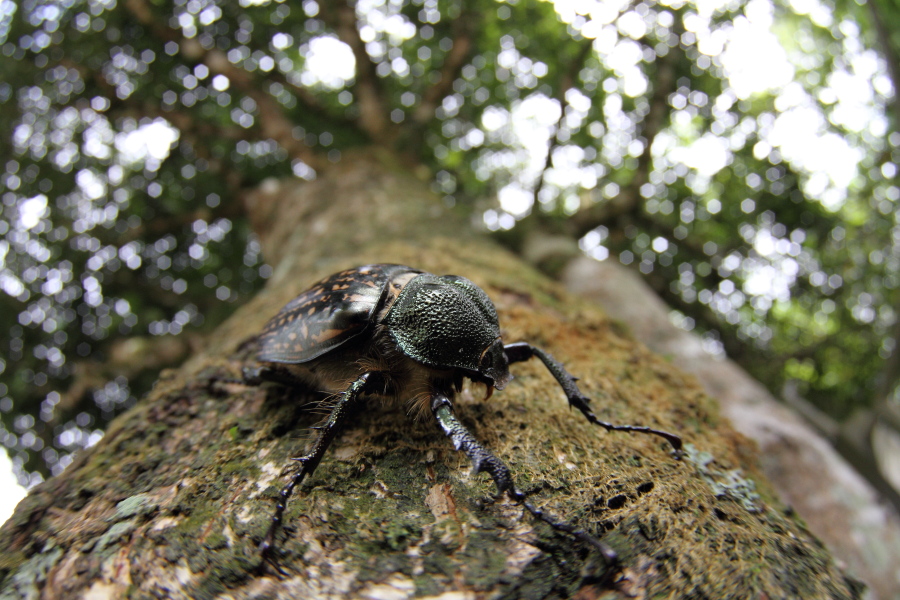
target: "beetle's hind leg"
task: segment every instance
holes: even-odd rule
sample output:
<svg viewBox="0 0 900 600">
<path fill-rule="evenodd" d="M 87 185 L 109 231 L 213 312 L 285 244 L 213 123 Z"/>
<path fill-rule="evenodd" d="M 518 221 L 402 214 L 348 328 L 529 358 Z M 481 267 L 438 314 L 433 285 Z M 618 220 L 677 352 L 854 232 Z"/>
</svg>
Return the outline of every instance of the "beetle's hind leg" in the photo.
<svg viewBox="0 0 900 600">
<path fill-rule="evenodd" d="M 306 455 L 293 459 L 299 462 L 301 466 L 281 491 L 272 520 L 265 537 L 260 546 L 260 551 L 264 556 L 271 551 L 275 544 L 275 537 L 282 522 L 287 502 L 295 487 L 301 484 L 306 476 L 311 476 L 319 464 L 325 452 L 341 428 L 348 420 L 351 415 L 353 407 L 363 393 L 369 391 L 369 387 L 378 382 L 380 373 L 373 373 L 369 372 L 360 376 L 343 392 L 337 396 L 337 400 L 326 422 L 317 428 L 320 432 L 311 450 Z"/>
<path fill-rule="evenodd" d="M 534 356 L 539 358 L 561 386 L 571 406 L 578 408 L 590 423 L 603 427 L 608 431 L 622 431 L 653 434 L 666 439 L 674 449 L 676 456 L 680 456 L 682 445 L 682 440 L 678 435 L 644 426 L 616 425 L 602 421 L 592 412 L 588 398 L 581 392 L 576 383 L 577 379 L 566 370 L 561 363 L 557 361 L 547 352 L 524 342 L 518 342 L 504 346 L 504 351 L 510 363 L 525 361 Z"/>
<path fill-rule="evenodd" d="M 475 474 L 484 470 L 493 478 L 499 494 L 507 493 L 509 497 L 520 504 L 532 515 L 557 530 L 568 534 L 592 546 L 598 550 L 609 565 L 615 565 L 618 561 L 618 556 L 612 548 L 584 531 L 568 523 L 556 520 L 529 502 L 525 494 L 516 487 L 508 467 L 479 443 L 456 417 L 449 397 L 443 393 L 437 393 L 432 396 L 431 409 L 436 419 L 444 432 L 452 441 L 456 449 L 464 452 L 472 462 Z"/>
</svg>

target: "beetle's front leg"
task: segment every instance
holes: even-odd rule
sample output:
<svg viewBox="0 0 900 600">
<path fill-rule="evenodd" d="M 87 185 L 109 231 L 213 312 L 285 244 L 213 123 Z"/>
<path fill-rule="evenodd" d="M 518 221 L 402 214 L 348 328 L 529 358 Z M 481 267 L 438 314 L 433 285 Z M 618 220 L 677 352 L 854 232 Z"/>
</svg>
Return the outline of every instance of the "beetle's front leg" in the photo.
<svg viewBox="0 0 900 600">
<path fill-rule="evenodd" d="M 525 361 L 536 355 L 551 373 L 562 388 L 570 404 L 582 412 L 589 422 L 600 426 L 609 431 L 624 431 L 653 434 L 664 438 L 671 444 L 677 456 L 681 454 L 682 440 L 677 435 L 643 426 L 615 425 L 599 420 L 596 415 L 592 412 L 588 398 L 581 392 L 576 383 L 577 378 L 572 375 L 557 361 L 548 352 L 524 342 L 518 342 L 504 346 L 504 351 L 510 363 Z"/>
<path fill-rule="evenodd" d="M 596 548 L 602 555 L 608 564 L 613 565 L 617 563 L 618 557 L 615 551 L 598 539 L 568 523 L 556 520 L 527 501 L 526 495 L 516 487 L 508 467 L 499 459 L 493 455 L 476 440 L 454 414 L 452 404 L 447 394 L 439 392 L 433 395 L 431 405 L 432 412 L 444 432 L 452 441 L 456 450 L 461 450 L 471 459 L 475 473 L 485 471 L 493 478 L 499 495 L 506 493 L 536 518 L 543 521 L 555 529 L 568 534 Z"/>
<path fill-rule="evenodd" d="M 264 540 L 259 547 L 264 556 L 274 547 L 275 537 L 282 521 L 287 502 L 295 487 L 301 484 L 304 478 L 314 472 L 328 447 L 336 436 L 342 426 L 346 423 L 354 405 L 362 394 L 378 379 L 379 372 L 365 373 L 358 378 L 343 392 L 339 394 L 337 402 L 324 425 L 317 427 L 319 434 L 310 451 L 306 455 L 293 459 L 301 463 L 301 469 L 292 476 L 290 480 L 281 491 L 272 520 Z"/>
</svg>

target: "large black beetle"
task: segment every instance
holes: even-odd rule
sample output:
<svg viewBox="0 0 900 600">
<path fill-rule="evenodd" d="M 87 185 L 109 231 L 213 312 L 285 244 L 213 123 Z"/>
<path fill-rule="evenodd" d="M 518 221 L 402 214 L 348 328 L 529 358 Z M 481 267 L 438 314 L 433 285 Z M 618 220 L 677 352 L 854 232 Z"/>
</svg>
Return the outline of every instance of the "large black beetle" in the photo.
<svg viewBox="0 0 900 600">
<path fill-rule="evenodd" d="M 337 399 L 308 454 L 296 459 L 302 465 L 282 490 L 271 525 L 261 546 L 264 553 L 271 550 L 290 494 L 305 477 L 313 473 L 339 429 L 347 423 L 353 407 L 367 395 L 413 402 L 416 412 L 431 412 L 456 449 L 465 452 L 473 463 L 475 472 L 485 471 L 494 479 L 499 495 L 505 493 L 540 520 L 599 549 L 608 562 L 616 562 L 616 552 L 591 535 L 536 508 L 515 484 L 508 467 L 474 439 L 454 414 L 452 400 L 466 378 L 487 385 L 488 394 L 504 388 L 511 378 L 508 364 L 538 357 L 556 379 L 570 403 L 591 422 L 608 430 L 649 433 L 664 437 L 678 453 L 682 442 L 677 435 L 646 427 L 613 425 L 597 419 L 572 375 L 548 353 L 525 342 L 503 345 L 497 313 L 487 294 L 468 279 L 452 275 L 438 276 L 398 264 L 372 264 L 335 273 L 296 297 L 268 322 L 259 338 L 258 367 L 245 370 L 245 380 L 251 383 L 274 381 L 287 385 L 302 385 L 336 394 Z"/>
</svg>

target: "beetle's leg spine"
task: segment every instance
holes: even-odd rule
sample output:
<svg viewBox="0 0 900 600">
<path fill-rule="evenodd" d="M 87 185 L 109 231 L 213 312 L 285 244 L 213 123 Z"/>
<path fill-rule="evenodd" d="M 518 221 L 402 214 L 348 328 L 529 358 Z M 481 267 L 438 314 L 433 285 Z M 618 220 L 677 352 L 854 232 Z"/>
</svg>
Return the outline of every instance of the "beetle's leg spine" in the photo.
<svg viewBox="0 0 900 600">
<path fill-rule="evenodd" d="M 617 553 L 607 545 L 584 531 L 570 524 L 556 520 L 528 502 L 525 494 L 516 487 L 508 467 L 479 443 L 455 416 L 450 399 L 444 393 L 435 393 L 431 405 L 432 411 L 441 428 L 451 440 L 455 448 L 464 452 L 472 462 L 474 473 L 485 471 L 493 478 L 499 494 L 507 493 L 509 497 L 521 505 L 534 517 L 546 523 L 556 530 L 566 533 L 596 548 L 601 554 L 609 565 L 615 565 L 618 561 Z"/>
<path fill-rule="evenodd" d="M 588 398 L 581 392 L 576 383 L 577 379 L 566 370 L 561 363 L 556 360 L 548 352 L 524 342 L 505 345 L 504 350 L 510 363 L 525 361 L 535 355 L 539 358 L 561 386 L 571 406 L 578 408 L 590 423 L 603 427 L 608 431 L 621 431 L 652 434 L 668 440 L 677 455 L 681 453 L 682 441 L 680 437 L 671 433 L 643 426 L 616 425 L 602 421 L 592 412 Z"/>
<path fill-rule="evenodd" d="M 269 527 L 263 542 L 260 546 L 260 551 L 264 555 L 271 551 L 275 543 L 275 538 L 282 521 L 287 502 L 295 487 L 301 484 L 306 476 L 311 476 L 319 464 L 325 452 L 341 428 L 347 421 L 352 411 L 353 406 L 360 396 L 365 391 L 372 373 L 364 373 L 351 384 L 339 397 L 325 424 L 319 427 L 319 434 L 309 453 L 293 460 L 300 462 L 302 466 L 298 472 L 294 474 L 279 494 L 279 499 Z"/>
</svg>

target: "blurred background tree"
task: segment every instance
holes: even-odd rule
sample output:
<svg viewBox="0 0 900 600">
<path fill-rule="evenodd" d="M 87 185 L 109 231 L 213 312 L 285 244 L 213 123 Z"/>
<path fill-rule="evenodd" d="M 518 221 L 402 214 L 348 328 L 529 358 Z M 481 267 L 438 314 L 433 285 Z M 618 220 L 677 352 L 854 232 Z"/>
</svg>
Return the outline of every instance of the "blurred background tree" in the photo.
<svg viewBox="0 0 900 600">
<path fill-rule="evenodd" d="M 99 440 L 105 424 L 149 389 L 161 369 L 178 363 L 240 302 L 254 293 L 270 274 L 245 217 L 244 198 L 269 177 L 312 179 L 354 147 L 395 154 L 432 183 L 447 203 L 553 273 L 568 253 L 534 252 L 544 241 L 636 268 L 670 305 L 676 324 L 702 333 L 712 354 L 727 354 L 780 396 L 787 395 L 834 439 L 857 440 L 844 449 L 863 471 L 876 460 L 870 445 L 877 423 L 897 425 L 900 247 L 897 175 L 900 111 L 895 93 L 899 72 L 900 10 L 893 2 L 728 0 L 499 2 L 494 0 L 360 0 L 354 3 L 186 0 L 0 1 L 0 237 L 0 418 L 0 440 L 12 457 L 19 482 L 31 485 L 67 467 L 74 452 Z M 843 435 L 845 424 L 853 424 L 858 436 Z"/>
</svg>

